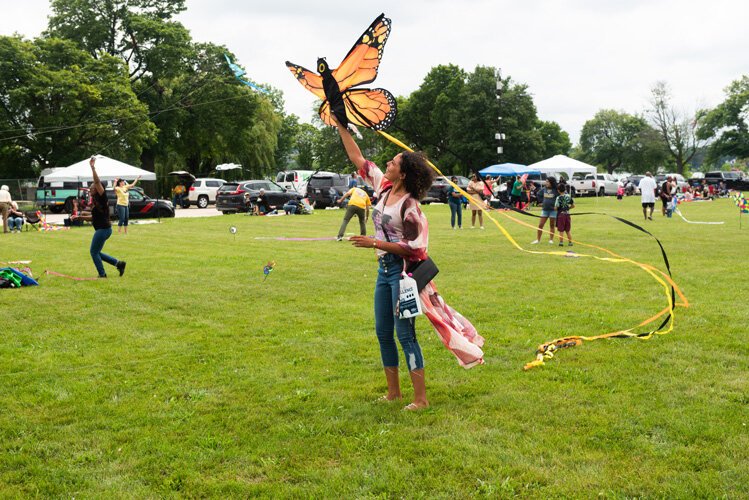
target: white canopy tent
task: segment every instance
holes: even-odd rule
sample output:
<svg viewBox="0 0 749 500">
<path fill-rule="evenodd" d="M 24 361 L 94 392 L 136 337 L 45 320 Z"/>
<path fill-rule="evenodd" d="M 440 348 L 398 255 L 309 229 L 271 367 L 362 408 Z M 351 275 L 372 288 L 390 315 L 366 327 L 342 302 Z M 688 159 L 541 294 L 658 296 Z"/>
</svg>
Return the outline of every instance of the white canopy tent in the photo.
<svg viewBox="0 0 749 500">
<path fill-rule="evenodd" d="M 568 157 L 564 155 L 556 155 L 545 160 L 529 165 L 528 168 L 538 170 L 548 175 L 553 175 L 558 178 L 560 173 L 565 173 L 568 179 L 572 178 L 573 174 L 594 174 L 598 171 L 596 167 L 580 161 Z"/>
<path fill-rule="evenodd" d="M 139 176 L 144 180 L 156 180 L 155 173 L 138 168 L 102 155 L 95 155 L 96 161 L 95 165 L 97 173 L 101 181 L 112 181 L 118 178 L 122 178 L 128 180 L 133 180 Z M 93 181 L 93 177 L 89 162 L 89 157 L 68 167 L 55 170 L 54 172 L 45 176 L 45 182 L 88 182 Z"/>
</svg>

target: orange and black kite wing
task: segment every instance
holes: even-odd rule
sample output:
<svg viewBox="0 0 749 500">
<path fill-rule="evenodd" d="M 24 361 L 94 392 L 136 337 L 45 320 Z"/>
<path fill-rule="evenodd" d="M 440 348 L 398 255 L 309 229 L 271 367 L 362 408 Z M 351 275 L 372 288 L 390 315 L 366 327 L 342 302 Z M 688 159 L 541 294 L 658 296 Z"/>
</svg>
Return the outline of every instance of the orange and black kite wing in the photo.
<svg viewBox="0 0 749 500">
<path fill-rule="evenodd" d="M 352 87 L 359 85 L 370 83 L 376 78 L 380 61 L 382 57 L 385 44 L 391 31 L 391 20 L 380 14 L 373 22 L 354 45 L 338 67 L 331 72 L 339 86 L 340 91 L 343 92 Z"/>
<path fill-rule="evenodd" d="M 343 101 L 346 108 L 346 114 L 350 122 L 358 126 L 380 130 L 387 128 L 394 122 L 397 112 L 397 105 L 395 99 L 389 91 L 379 88 L 377 89 L 353 89 L 343 93 Z M 322 121 L 329 125 L 334 126 L 330 113 L 330 105 L 328 101 L 324 101 L 319 110 Z"/>
<path fill-rule="evenodd" d="M 313 93 L 319 98 L 325 100 L 325 93 L 323 88 L 322 77 L 319 75 L 303 67 L 294 64 L 286 60 L 286 65 L 295 77 L 305 88 Z"/>
</svg>

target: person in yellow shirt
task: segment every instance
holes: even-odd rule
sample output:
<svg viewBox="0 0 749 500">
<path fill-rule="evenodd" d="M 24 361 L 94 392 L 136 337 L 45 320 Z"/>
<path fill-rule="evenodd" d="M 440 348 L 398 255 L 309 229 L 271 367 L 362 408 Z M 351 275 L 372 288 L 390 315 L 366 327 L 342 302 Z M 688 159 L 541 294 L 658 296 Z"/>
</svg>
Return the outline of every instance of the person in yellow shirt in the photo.
<svg viewBox="0 0 749 500">
<path fill-rule="evenodd" d="M 116 179 L 114 189 L 117 198 L 116 207 L 116 212 L 118 216 L 118 233 L 120 233 L 123 226 L 124 226 L 124 234 L 127 234 L 128 223 L 129 221 L 129 189 L 135 186 L 140 178 L 139 175 L 134 182 L 128 185 L 124 179 Z"/>
<path fill-rule="evenodd" d="M 349 191 L 344 194 L 338 202 L 339 205 L 345 200 L 350 198 L 343 221 L 337 236 L 337 241 L 341 241 L 345 232 L 347 226 L 352 217 L 356 215 L 359 219 L 361 235 L 366 235 L 366 223 L 369 217 L 369 211 L 371 204 L 371 200 L 365 191 L 357 187 L 352 187 Z"/>
<path fill-rule="evenodd" d="M 173 187 L 172 191 L 173 199 L 173 204 L 176 211 L 178 207 L 182 209 L 184 196 L 186 192 L 186 187 L 180 183 Z"/>
</svg>

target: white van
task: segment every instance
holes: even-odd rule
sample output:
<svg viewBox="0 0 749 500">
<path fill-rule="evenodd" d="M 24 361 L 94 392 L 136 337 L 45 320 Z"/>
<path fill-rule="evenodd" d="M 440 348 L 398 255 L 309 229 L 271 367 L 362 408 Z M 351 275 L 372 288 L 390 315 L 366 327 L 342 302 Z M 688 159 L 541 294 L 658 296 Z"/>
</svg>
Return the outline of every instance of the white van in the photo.
<svg viewBox="0 0 749 500">
<path fill-rule="evenodd" d="M 311 175 L 315 173 L 315 171 L 309 170 L 285 170 L 277 173 L 275 183 L 288 190 L 296 191 L 303 196 L 307 196 L 307 184 Z"/>
</svg>

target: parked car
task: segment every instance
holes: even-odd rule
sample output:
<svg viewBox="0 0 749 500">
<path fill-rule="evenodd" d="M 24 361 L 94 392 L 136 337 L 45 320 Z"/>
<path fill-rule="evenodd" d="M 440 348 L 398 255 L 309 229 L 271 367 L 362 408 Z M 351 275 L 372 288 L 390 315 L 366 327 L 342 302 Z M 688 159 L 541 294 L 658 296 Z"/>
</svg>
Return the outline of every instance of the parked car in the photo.
<svg viewBox="0 0 749 500">
<path fill-rule="evenodd" d="M 300 199 L 301 195 L 295 191 L 286 190 L 275 183 L 267 180 L 247 180 L 249 181 L 231 182 L 226 182 L 219 188 L 216 199 L 216 208 L 224 214 L 228 214 L 249 211 L 250 207 L 256 202 L 260 189 L 264 189 L 268 203 L 270 207 L 281 208 L 288 200 L 295 199 Z"/>
<path fill-rule="evenodd" d="M 436 203 L 447 203 L 447 191 L 450 186 L 446 177 L 436 177 L 426 195 L 422 201 L 423 204 Z M 465 190 L 469 182 L 468 178 L 461 176 L 457 176 L 457 185 Z"/>
<path fill-rule="evenodd" d="M 374 193 L 372 188 L 350 174 L 343 174 L 327 172 L 318 172 L 309 179 L 307 187 L 307 194 L 310 204 L 318 208 L 324 208 L 332 205 L 329 192 L 331 187 L 335 189 L 337 198 L 341 196 L 349 190 L 353 179 L 355 179 L 356 186 L 364 190 L 371 198 Z"/>
<path fill-rule="evenodd" d="M 741 172 L 735 171 L 713 171 L 705 173 L 704 179 L 708 185 L 717 185 L 722 181 L 724 182 L 727 188 L 742 191 L 749 190 L 749 182 L 743 176 Z"/>
<path fill-rule="evenodd" d="M 588 174 L 582 179 L 574 176 L 568 184 L 570 187 L 572 194 L 582 196 L 587 194 L 600 196 L 611 195 L 615 195 L 618 188 L 618 182 L 614 176 L 610 174 Z"/>
<path fill-rule="evenodd" d="M 128 190 L 130 207 L 129 213 L 130 219 L 146 218 L 169 217 L 175 217 L 175 212 L 171 201 L 163 199 L 154 199 L 147 196 L 141 188 L 135 187 Z M 110 217 L 115 218 L 116 212 L 115 208 L 116 204 L 116 194 L 112 188 L 107 188 L 106 193 L 110 210 Z"/>
<path fill-rule="evenodd" d="M 191 205 L 195 205 L 201 208 L 206 208 L 210 204 L 215 204 L 217 191 L 226 181 L 222 179 L 212 178 L 196 178 L 188 172 L 184 171 L 176 171 L 168 173 L 170 175 L 177 176 L 179 180 L 187 189 L 187 195 L 183 199 L 183 208 L 187 208 Z"/>
<path fill-rule="evenodd" d="M 142 188 L 138 187 L 134 187 L 128 190 L 130 206 L 130 219 L 166 217 L 174 217 L 175 213 L 171 201 L 163 199 L 155 199 L 150 197 L 145 194 Z M 77 190 L 76 196 L 69 196 L 64 203 L 64 209 L 66 213 L 71 214 L 73 210 L 73 200 L 77 198 L 79 207 L 88 209 L 91 204 L 90 189 L 86 187 L 82 187 Z M 116 194 L 112 188 L 107 188 L 105 191 L 107 196 L 110 219 L 116 219 Z"/>
<path fill-rule="evenodd" d="M 307 195 L 307 184 L 311 175 L 315 173 L 315 171 L 309 170 L 285 170 L 277 173 L 275 183 L 288 190 L 295 191 L 304 197 Z"/>
</svg>

